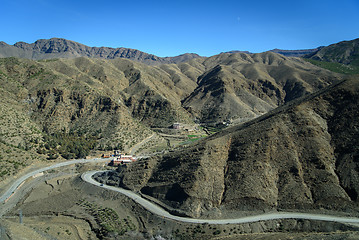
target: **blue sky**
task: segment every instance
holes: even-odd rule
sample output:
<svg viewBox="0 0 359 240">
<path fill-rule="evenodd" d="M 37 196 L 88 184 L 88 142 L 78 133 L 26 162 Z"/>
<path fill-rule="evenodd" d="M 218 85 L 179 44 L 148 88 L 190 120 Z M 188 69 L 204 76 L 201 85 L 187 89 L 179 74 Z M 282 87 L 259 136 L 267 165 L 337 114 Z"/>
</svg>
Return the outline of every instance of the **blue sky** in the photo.
<svg viewBox="0 0 359 240">
<path fill-rule="evenodd" d="M 132 48 L 160 56 L 173 56 L 188 52 L 194 52 L 206 57 L 227 51 L 236 50 L 260 52 L 276 48 L 287 49 L 303 49 L 332 44 L 341 41 L 359 38 L 359 0 L 311 0 L 285 1 L 243 0 L 231 1 L 227 0 L 207 1 L 198 0 L 186 1 L 139 0 L 123 1 L 104 0 L 100 1 L 89 0 L 85 1 L 67 0 L 56 1 L 44 0 L 3 0 L 0 9 L 0 19 L 1 23 L 0 40 L 10 44 L 20 41 L 31 43 L 39 39 L 48 39 L 54 37 L 64 38 L 91 46 L 123 47 Z"/>
</svg>

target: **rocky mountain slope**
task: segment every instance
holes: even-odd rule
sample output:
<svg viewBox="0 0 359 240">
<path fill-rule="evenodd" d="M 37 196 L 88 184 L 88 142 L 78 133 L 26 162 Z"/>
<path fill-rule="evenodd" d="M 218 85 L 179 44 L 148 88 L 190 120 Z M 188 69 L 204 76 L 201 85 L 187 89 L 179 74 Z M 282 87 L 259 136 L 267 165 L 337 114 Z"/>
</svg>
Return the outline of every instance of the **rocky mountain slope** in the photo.
<svg viewBox="0 0 359 240">
<path fill-rule="evenodd" d="M 8 58 L 0 60 L 0 76 L 2 96 L 1 110 L 1 142 L 14 149 L 9 151 L 22 152 L 19 150 L 31 150 L 35 153 L 45 154 L 51 158 L 58 158 L 57 151 L 65 158 L 77 158 L 86 156 L 88 150 L 96 147 L 100 149 L 114 148 L 125 149 L 140 141 L 151 134 L 151 130 L 132 117 L 128 110 L 127 106 L 119 101 L 119 91 L 110 84 L 106 85 L 99 80 L 78 71 L 74 73 L 73 78 L 52 69 L 44 63 L 23 59 Z M 69 75 L 73 69 L 61 65 Z M 25 158 L 21 162 L 27 162 Z"/>
<path fill-rule="evenodd" d="M 150 159 L 146 161 L 139 161 L 127 167 L 118 169 L 118 174 L 111 177 L 109 182 L 149 195 L 172 207 L 177 208 L 185 214 L 193 216 L 214 217 L 227 216 L 236 211 L 284 209 L 317 209 L 321 208 L 352 212 L 358 209 L 358 147 L 359 136 L 357 119 L 359 99 L 359 80 L 355 78 L 329 87 L 304 99 L 292 102 L 248 123 L 232 127 L 212 136 L 185 150 Z"/>
<path fill-rule="evenodd" d="M 251 119 L 295 98 L 315 91 L 333 82 L 339 76 L 298 59 L 290 59 L 278 54 L 268 52 L 256 54 L 236 53 L 224 53 L 207 58 L 179 56 L 165 61 L 136 50 L 121 56 L 125 49 L 93 48 L 71 41 L 56 38 L 48 40 L 39 40 L 32 44 L 17 43 L 13 47 L 1 42 L 0 56 L 16 56 L 36 59 L 60 57 L 62 59 L 40 62 L 59 73 L 71 78 L 79 80 L 84 77 L 93 82 L 99 81 L 112 89 L 116 88 L 114 95 L 122 95 L 121 99 L 134 117 L 152 126 L 159 126 L 170 125 L 175 121 L 187 121 L 195 118 L 202 122 L 209 123 L 215 123 L 232 120 L 243 121 Z M 96 58 L 116 58 L 124 57 L 148 63 L 146 59 L 159 63 L 183 62 L 176 64 L 168 64 L 151 67 L 131 62 L 113 60 L 108 62 Z M 82 58 L 74 61 L 73 57 L 85 56 L 97 59 L 86 60 Z M 122 87 L 116 86 L 119 81 Z"/>
<path fill-rule="evenodd" d="M 0 57 L 16 57 L 36 60 L 60 58 L 72 58 L 83 57 L 107 59 L 124 58 L 152 65 L 175 63 L 185 62 L 191 59 L 200 57 L 199 55 L 192 53 L 188 53 L 173 57 L 160 57 L 140 51 L 135 49 L 123 48 L 97 47 L 91 47 L 69 40 L 58 38 L 53 38 L 49 39 L 42 39 L 30 44 L 23 42 L 18 42 L 13 45 L 9 45 L 3 42 L 0 42 Z"/>
<path fill-rule="evenodd" d="M 359 66 L 359 38 L 349 41 L 343 41 L 338 43 L 332 44 L 326 47 L 321 48 L 321 49 L 313 54 L 310 54 L 305 57 L 315 60 L 323 61 L 328 62 L 335 62 L 348 65 L 352 65 Z"/>
<path fill-rule="evenodd" d="M 130 115 L 148 126 L 155 127 L 167 127 L 176 121 L 189 122 L 190 116 L 181 106 L 181 99 L 194 89 L 196 84 L 193 80 L 184 74 L 174 65 L 154 67 L 124 59 L 105 60 L 82 58 L 76 59 L 61 59 L 54 61 L 45 61 L 40 63 L 45 67 L 51 69 L 57 73 L 79 82 L 86 82 L 96 91 L 100 91 L 105 95 L 110 97 L 115 104 L 124 107 Z"/>
<path fill-rule="evenodd" d="M 242 121 L 251 119 L 293 99 L 318 90 L 336 81 L 340 76 L 298 59 L 290 59 L 277 54 L 267 52 L 259 54 L 250 55 L 242 53 L 217 55 L 206 59 L 198 58 L 185 63 L 150 66 L 122 59 L 116 59 L 108 61 L 82 58 L 76 59 L 62 59 L 54 61 L 44 61 L 40 63 L 45 66 L 68 77 L 82 81 L 90 81 L 96 89 L 95 81 L 102 84 L 101 88 L 108 89 L 106 93 L 117 99 L 128 108 L 133 117 L 152 127 L 168 127 L 174 122 L 192 122 L 195 117 L 204 123 L 216 123 L 231 119 Z"/>
<path fill-rule="evenodd" d="M 203 122 L 218 122 L 236 119 L 236 121 L 246 121 L 267 112 L 272 109 L 294 99 L 316 91 L 336 81 L 340 76 L 331 72 L 318 68 L 300 59 L 294 58 L 288 58 L 281 55 L 270 52 L 255 54 L 236 53 L 232 54 L 224 53 L 206 59 L 200 63 L 204 66 L 204 73 L 199 76 L 196 89 L 187 97 L 183 101 L 183 106 L 192 114 Z M 198 58 L 192 61 L 199 62 Z"/>
</svg>

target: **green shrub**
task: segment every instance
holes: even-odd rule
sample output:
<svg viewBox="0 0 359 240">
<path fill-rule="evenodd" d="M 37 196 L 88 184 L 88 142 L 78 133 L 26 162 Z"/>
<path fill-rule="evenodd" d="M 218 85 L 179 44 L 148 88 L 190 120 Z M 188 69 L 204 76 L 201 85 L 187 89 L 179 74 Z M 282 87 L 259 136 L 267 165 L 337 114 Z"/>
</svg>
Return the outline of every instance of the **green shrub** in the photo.
<svg viewBox="0 0 359 240">
<path fill-rule="evenodd" d="M 331 71 L 334 72 L 345 74 L 359 74 L 359 66 L 353 65 L 354 64 L 347 65 L 335 62 L 329 62 L 321 61 L 310 59 L 304 59 L 307 61 L 317 66 Z"/>
<path fill-rule="evenodd" d="M 89 154 L 90 150 L 94 149 L 97 143 L 97 137 L 92 135 L 88 135 L 81 133 L 71 131 L 68 133 L 64 132 L 60 132 L 46 135 L 44 138 L 44 143 L 45 141 L 44 147 L 47 151 L 41 148 L 37 151 L 40 153 L 46 153 L 49 155 L 49 159 L 53 159 L 56 155 L 60 154 L 63 157 L 67 159 L 80 158 L 85 158 Z"/>
</svg>

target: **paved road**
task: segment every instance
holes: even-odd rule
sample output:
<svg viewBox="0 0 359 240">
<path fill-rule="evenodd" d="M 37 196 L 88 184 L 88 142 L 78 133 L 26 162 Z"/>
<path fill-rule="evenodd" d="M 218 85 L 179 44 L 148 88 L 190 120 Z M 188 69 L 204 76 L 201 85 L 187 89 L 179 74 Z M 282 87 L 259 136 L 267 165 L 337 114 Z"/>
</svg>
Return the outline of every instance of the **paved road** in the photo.
<svg viewBox="0 0 359 240">
<path fill-rule="evenodd" d="M 253 216 L 244 217 L 233 219 L 197 219 L 185 217 L 181 217 L 173 215 L 157 205 L 145 199 L 133 192 L 128 190 L 99 183 L 92 178 L 93 175 L 105 171 L 90 171 L 85 173 L 81 176 L 83 180 L 97 186 L 114 191 L 119 192 L 123 194 L 132 199 L 139 204 L 149 211 L 155 214 L 165 218 L 188 223 L 193 223 L 224 224 L 231 224 L 248 223 L 260 221 L 282 219 L 299 219 L 316 220 L 344 223 L 359 224 L 359 218 L 343 217 L 319 214 L 304 213 L 286 212 L 280 212 L 270 213 Z"/>
<path fill-rule="evenodd" d="M 283 212 L 269 213 L 260 215 L 244 217 L 235 219 L 198 219 L 176 216 L 171 214 L 162 208 L 131 191 L 106 185 L 100 186 L 100 183 L 97 182 L 91 177 L 96 173 L 104 171 L 91 171 L 83 174 L 82 177 L 83 180 L 100 187 L 121 193 L 132 199 L 149 211 L 157 215 L 170 219 L 182 222 L 193 223 L 225 224 L 230 224 L 247 223 L 259 221 L 281 219 L 301 219 L 316 220 L 337 222 L 344 223 L 352 223 L 359 224 L 359 218 L 342 217 L 318 214 L 302 213 L 292 213 Z M 108 161 L 108 159 L 96 158 L 92 159 L 82 159 L 63 162 L 39 169 L 25 175 L 16 180 L 11 186 L 0 198 L 0 203 L 8 199 L 18 188 L 25 180 L 39 173 L 53 169 L 79 163 L 102 162 Z"/>
<path fill-rule="evenodd" d="M 79 163 L 100 162 L 110 161 L 108 160 L 110 159 L 95 158 L 93 159 L 82 159 L 74 160 L 58 163 L 55 164 L 50 166 L 35 170 L 35 171 L 29 173 L 22 176 L 16 180 L 14 182 L 6 192 L 1 196 L 0 197 L 0 203 L 2 203 L 12 196 L 22 183 L 29 178 L 39 173 L 53 169 Z"/>
</svg>

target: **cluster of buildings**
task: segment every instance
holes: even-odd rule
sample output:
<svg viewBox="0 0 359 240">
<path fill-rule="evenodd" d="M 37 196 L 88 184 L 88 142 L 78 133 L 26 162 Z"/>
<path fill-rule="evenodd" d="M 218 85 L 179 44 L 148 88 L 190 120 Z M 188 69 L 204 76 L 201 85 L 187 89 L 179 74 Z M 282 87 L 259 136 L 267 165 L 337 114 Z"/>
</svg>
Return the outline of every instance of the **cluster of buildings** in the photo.
<svg viewBox="0 0 359 240">
<path fill-rule="evenodd" d="M 172 129 L 181 130 L 185 130 L 183 131 L 190 132 L 196 131 L 199 129 L 196 127 L 191 126 L 193 125 L 187 124 L 183 124 L 176 122 L 172 124 Z"/>
<path fill-rule="evenodd" d="M 119 165 L 131 163 L 136 161 L 138 159 L 132 155 L 126 155 L 119 152 L 121 151 L 117 150 L 114 150 L 114 152 L 112 155 L 108 155 L 104 154 L 103 153 L 102 158 L 110 158 L 112 157 L 111 161 L 109 163 L 110 166 L 119 166 Z"/>
</svg>

